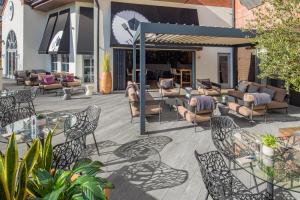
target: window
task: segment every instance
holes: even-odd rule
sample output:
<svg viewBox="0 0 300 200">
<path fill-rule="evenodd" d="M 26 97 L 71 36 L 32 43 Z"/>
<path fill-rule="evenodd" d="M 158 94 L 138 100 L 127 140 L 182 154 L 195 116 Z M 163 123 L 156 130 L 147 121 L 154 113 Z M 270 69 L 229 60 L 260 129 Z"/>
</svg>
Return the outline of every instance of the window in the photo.
<svg viewBox="0 0 300 200">
<path fill-rule="evenodd" d="M 56 72 L 58 68 L 58 55 L 56 54 L 51 54 L 51 72 Z"/>
<path fill-rule="evenodd" d="M 94 63 L 93 56 L 84 56 L 83 61 L 84 68 L 83 70 L 84 82 L 87 83 L 93 83 L 94 81 Z"/>
<path fill-rule="evenodd" d="M 69 55 L 67 54 L 62 54 L 61 57 L 61 61 L 62 71 L 65 72 L 69 72 Z"/>
</svg>

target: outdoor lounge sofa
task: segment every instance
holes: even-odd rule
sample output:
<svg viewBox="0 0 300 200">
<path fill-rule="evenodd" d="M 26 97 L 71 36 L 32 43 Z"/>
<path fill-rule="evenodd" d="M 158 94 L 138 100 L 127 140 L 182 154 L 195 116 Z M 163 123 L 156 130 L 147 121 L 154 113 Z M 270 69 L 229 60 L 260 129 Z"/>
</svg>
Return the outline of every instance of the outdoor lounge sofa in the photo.
<svg viewBox="0 0 300 200">
<path fill-rule="evenodd" d="M 210 81 L 210 79 L 197 79 L 198 92 L 202 95 L 211 96 L 221 96 L 221 85 Z"/>
<path fill-rule="evenodd" d="M 21 70 L 19 71 L 15 71 L 14 73 L 15 79 L 17 83 L 18 86 L 20 83 L 25 83 L 25 81 L 29 76 L 30 73 L 26 70 Z"/>
<path fill-rule="evenodd" d="M 127 91 L 126 91 L 128 96 L 129 102 L 130 111 L 131 115 L 131 123 L 133 122 L 133 118 L 141 116 L 140 115 L 140 106 L 138 92 L 138 85 L 129 81 L 127 87 Z M 146 116 L 150 116 L 157 115 L 159 116 L 159 122 L 161 119 L 161 115 L 162 111 L 161 102 L 160 100 L 156 100 L 147 92 L 145 92 L 145 98 L 146 104 L 145 108 Z"/>
<path fill-rule="evenodd" d="M 184 119 L 189 122 L 194 124 L 195 132 L 196 132 L 196 125 L 202 122 L 206 122 L 210 121 L 211 117 L 213 116 L 214 110 L 216 107 L 216 102 L 214 98 L 214 100 L 215 106 L 214 104 L 214 109 L 209 110 L 205 110 L 197 111 L 197 99 L 194 97 L 193 96 L 190 100 L 186 99 L 177 98 L 176 101 L 177 113 L 177 117 L 179 120 L 179 115 Z"/>
<path fill-rule="evenodd" d="M 284 109 L 287 114 L 288 110 L 288 95 L 286 90 L 281 88 L 275 87 L 268 85 L 264 85 L 252 82 L 244 81 L 240 81 L 238 87 L 234 90 L 230 90 L 228 91 L 228 95 L 234 97 L 236 101 L 239 99 L 243 100 L 245 94 L 248 93 L 266 93 L 270 94 L 272 101 L 272 102 L 267 105 L 267 110 L 282 109 Z"/>
<path fill-rule="evenodd" d="M 63 72 L 53 72 L 52 75 L 54 75 L 56 80 L 60 81 L 64 87 L 80 87 L 82 84 L 80 80 L 75 76 L 74 75 L 73 73 Z"/>
<path fill-rule="evenodd" d="M 44 73 L 40 73 L 39 75 L 38 73 L 39 87 L 42 90 L 43 94 L 48 91 L 53 90 L 58 90 L 63 88 L 63 86 L 58 80 L 57 81 L 53 75 L 47 75 Z M 51 82 L 50 82 L 46 79 L 51 79 Z"/>
<path fill-rule="evenodd" d="M 159 89 L 159 93 L 160 93 L 162 100 L 165 97 L 171 98 L 178 97 L 180 95 L 180 91 L 181 89 L 179 84 L 175 83 L 174 78 L 160 78 L 159 81 L 158 85 Z"/>
</svg>

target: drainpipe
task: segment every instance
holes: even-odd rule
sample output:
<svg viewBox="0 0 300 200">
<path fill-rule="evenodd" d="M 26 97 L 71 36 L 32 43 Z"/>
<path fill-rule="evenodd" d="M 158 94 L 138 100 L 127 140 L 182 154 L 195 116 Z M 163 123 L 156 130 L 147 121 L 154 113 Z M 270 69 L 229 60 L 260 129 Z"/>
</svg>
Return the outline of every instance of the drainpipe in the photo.
<svg viewBox="0 0 300 200">
<path fill-rule="evenodd" d="M 232 49 L 233 53 L 233 78 L 232 82 L 233 80 L 232 86 L 235 87 L 238 83 L 238 49 L 237 47 L 233 47 Z M 236 10 L 235 2 L 237 1 L 233 0 L 232 1 L 232 27 L 235 28 L 236 28 L 236 24 L 235 20 L 236 20 L 235 14 Z"/>
<path fill-rule="evenodd" d="M 96 50 L 97 58 L 96 66 L 97 82 L 97 92 L 101 91 L 100 90 L 100 81 L 99 68 L 100 64 L 99 59 L 100 59 L 99 52 L 99 36 L 100 36 L 99 34 L 100 30 L 99 23 L 100 7 L 98 0 L 95 0 L 97 8 L 97 37 L 96 44 L 97 42 L 96 46 L 97 46 Z"/>
<path fill-rule="evenodd" d="M 232 0 L 232 21 L 233 19 L 232 24 L 233 28 L 236 28 L 236 24 L 235 19 L 236 19 L 235 15 L 236 9 L 235 0 Z"/>
</svg>

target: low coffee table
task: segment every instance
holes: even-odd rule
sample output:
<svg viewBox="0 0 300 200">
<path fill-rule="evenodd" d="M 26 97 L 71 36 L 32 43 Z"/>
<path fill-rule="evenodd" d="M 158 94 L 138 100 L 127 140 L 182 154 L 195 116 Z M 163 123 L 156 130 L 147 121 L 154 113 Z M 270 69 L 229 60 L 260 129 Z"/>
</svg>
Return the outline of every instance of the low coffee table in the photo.
<svg viewBox="0 0 300 200">
<path fill-rule="evenodd" d="M 71 98 L 71 94 L 72 88 L 63 88 L 64 95 L 63 96 L 63 100 L 70 100 Z"/>
<path fill-rule="evenodd" d="M 229 111 L 230 111 L 229 107 L 225 104 L 218 104 L 218 108 L 220 112 L 221 115 L 223 116 L 228 115 Z"/>
</svg>

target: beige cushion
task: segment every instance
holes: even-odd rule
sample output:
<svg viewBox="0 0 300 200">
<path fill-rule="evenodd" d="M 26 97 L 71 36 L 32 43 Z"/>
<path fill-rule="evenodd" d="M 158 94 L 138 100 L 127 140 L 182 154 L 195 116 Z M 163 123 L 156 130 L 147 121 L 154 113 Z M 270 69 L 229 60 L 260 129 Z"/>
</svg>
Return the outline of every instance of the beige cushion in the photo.
<svg viewBox="0 0 300 200">
<path fill-rule="evenodd" d="M 244 98 L 244 94 L 246 94 L 238 90 L 229 90 L 228 93 L 229 96 L 235 97 L 239 99 L 243 99 Z"/>
<path fill-rule="evenodd" d="M 61 89 L 63 87 L 62 84 L 58 83 L 53 83 L 55 84 L 45 85 L 43 86 L 45 90 L 57 89 Z"/>
<path fill-rule="evenodd" d="M 134 117 L 138 117 L 139 115 L 139 103 L 138 102 L 134 102 L 132 103 L 131 104 L 131 109 L 133 118 Z"/>
<path fill-rule="evenodd" d="M 183 118 L 189 122 L 196 122 L 198 123 L 203 122 L 210 121 L 211 117 L 211 113 L 207 114 L 203 114 L 199 115 L 199 114 L 196 115 L 192 112 L 188 110 L 184 107 L 182 106 L 178 106 L 178 112 Z"/>
<path fill-rule="evenodd" d="M 146 116 L 149 115 L 157 115 L 162 112 L 162 108 L 161 108 L 157 105 L 147 105 L 146 108 L 145 112 Z M 132 103 L 131 106 L 132 116 L 134 117 L 138 117 L 140 113 L 139 110 L 139 105 L 136 101 L 135 103 Z"/>
<path fill-rule="evenodd" d="M 66 86 L 69 87 L 76 87 L 81 86 L 81 82 L 79 81 L 75 81 L 71 82 L 66 82 Z"/>
<path fill-rule="evenodd" d="M 288 108 L 288 103 L 286 102 L 272 101 L 271 103 L 267 105 L 267 108 L 270 109 L 281 109 Z"/>
<path fill-rule="evenodd" d="M 250 108 L 243 106 L 240 105 L 236 103 L 232 102 L 228 102 L 228 107 L 232 110 L 242 115 L 247 117 L 251 116 L 252 111 L 251 110 Z M 263 109 L 259 110 L 254 110 L 253 112 L 253 116 L 260 116 L 265 115 L 265 110 Z"/>
<path fill-rule="evenodd" d="M 211 96 L 220 96 L 221 94 L 221 92 L 215 89 L 204 89 L 204 95 Z"/>
<path fill-rule="evenodd" d="M 39 81 L 43 81 L 45 76 L 46 76 L 46 73 L 39 73 L 38 75 L 38 79 Z"/>
<path fill-rule="evenodd" d="M 275 101 L 284 102 L 285 100 L 285 98 L 287 94 L 286 90 L 284 89 L 271 86 L 268 85 L 267 88 L 272 89 L 276 92 L 275 93 L 274 99 Z"/>
<path fill-rule="evenodd" d="M 173 88 L 171 89 L 161 89 L 159 90 L 161 95 L 165 97 L 175 97 L 179 95 L 179 90 L 177 88 Z"/>
<path fill-rule="evenodd" d="M 195 107 L 197 106 L 197 100 L 194 96 L 193 99 L 192 97 L 189 103 L 190 106 Z M 212 110 L 200 110 L 202 111 L 197 111 L 196 115 L 197 114 L 200 114 L 211 113 L 214 111 Z M 215 99 L 214 100 L 215 102 Z"/>
<path fill-rule="evenodd" d="M 128 95 L 129 101 L 136 102 L 138 102 L 138 97 L 136 92 L 134 88 L 132 87 L 128 89 Z"/>
</svg>

